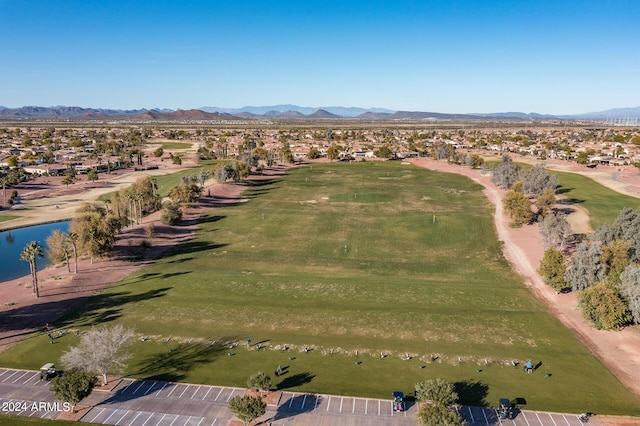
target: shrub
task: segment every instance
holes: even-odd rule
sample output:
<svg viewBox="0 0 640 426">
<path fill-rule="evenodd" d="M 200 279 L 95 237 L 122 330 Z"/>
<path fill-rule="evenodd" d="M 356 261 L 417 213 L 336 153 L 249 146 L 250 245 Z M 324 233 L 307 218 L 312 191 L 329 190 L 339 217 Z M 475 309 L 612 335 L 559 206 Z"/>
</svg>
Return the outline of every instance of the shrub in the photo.
<svg viewBox="0 0 640 426">
<path fill-rule="evenodd" d="M 596 283 L 596 284 L 580 292 L 578 297 L 579 303 L 583 316 L 588 320 L 592 322 L 597 329 L 612 330 L 617 330 L 630 323 L 632 317 L 626 305 L 615 288 L 604 283 Z"/>
</svg>

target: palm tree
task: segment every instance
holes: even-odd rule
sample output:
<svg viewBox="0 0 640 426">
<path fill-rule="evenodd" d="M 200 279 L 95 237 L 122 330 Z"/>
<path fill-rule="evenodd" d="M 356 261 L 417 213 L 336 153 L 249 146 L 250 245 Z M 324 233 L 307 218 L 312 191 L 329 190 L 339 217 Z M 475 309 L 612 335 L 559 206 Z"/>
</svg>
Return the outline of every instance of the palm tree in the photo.
<svg viewBox="0 0 640 426">
<path fill-rule="evenodd" d="M 77 243 L 77 242 L 79 238 L 78 234 L 77 234 L 73 232 L 69 232 L 66 236 L 66 241 L 70 243 L 71 243 L 73 249 L 74 259 L 74 263 L 75 267 L 74 269 L 74 273 L 77 274 L 78 266 Z"/>
<path fill-rule="evenodd" d="M 7 203 L 6 196 L 6 185 L 10 183 L 10 179 L 8 175 L 4 175 L 0 177 L 0 184 L 2 185 L 4 201 L 3 202 L 3 206 L 7 207 L 6 206 L 6 201 Z"/>
<path fill-rule="evenodd" d="M 37 263 L 36 261 L 37 257 L 44 258 L 42 245 L 38 242 L 32 241 L 26 245 L 20 255 L 20 259 L 29 262 L 32 278 L 33 286 L 33 290 L 37 297 L 39 297 L 39 292 L 37 274 Z"/>
</svg>

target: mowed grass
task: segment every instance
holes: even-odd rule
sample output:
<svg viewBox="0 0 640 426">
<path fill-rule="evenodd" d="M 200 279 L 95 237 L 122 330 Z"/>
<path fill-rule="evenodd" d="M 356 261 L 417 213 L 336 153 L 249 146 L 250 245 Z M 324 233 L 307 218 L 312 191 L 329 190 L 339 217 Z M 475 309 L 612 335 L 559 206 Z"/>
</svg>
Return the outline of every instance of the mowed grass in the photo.
<svg viewBox="0 0 640 426">
<path fill-rule="evenodd" d="M 417 381 L 438 377 L 457 383 L 463 403 L 495 405 L 499 397 L 526 398 L 529 409 L 640 415 L 639 402 L 534 298 L 504 260 L 492 220 L 493 209 L 475 183 L 458 175 L 431 172 L 396 162 L 349 164 L 315 164 L 290 170 L 285 178 L 254 182 L 243 195 L 247 201 L 213 211 L 202 217 L 197 238 L 177 248 L 169 255 L 88 302 L 83 308 L 55 324 L 59 327 L 74 329 L 118 322 L 134 326 L 140 336 L 150 336 L 150 341 L 136 342 L 127 373 L 135 377 L 242 386 L 249 375 L 261 369 L 271 374 L 277 365 L 289 365 L 289 373 L 274 383 L 281 389 L 388 398 L 395 388 L 410 392 Z M 72 332 L 49 344 L 45 335 L 38 335 L 0 355 L 0 364 L 31 369 L 54 359 L 78 340 Z M 523 374 L 521 366 L 528 358 L 541 365 L 533 375 Z M 242 342 L 251 336 L 253 347 L 248 351 Z M 255 346 L 259 341 L 268 347 L 257 352 Z M 241 342 L 237 348 L 228 347 L 234 341 Z"/>
<path fill-rule="evenodd" d="M 551 172 L 557 174 L 560 185 L 558 192 L 567 198 L 567 207 L 571 208 L 571 205 L 576 205 L 588 210 L 591 226 L 594 230 L 606 223 L 612 223 L 618 216 L 621 210 L 626 207 L 636 210 L 640 205 L 640 199 L 621 194 L 603 186 L 588 177 L 573 173 L 561 172 Z"/>
<path fill-rule="evenodd" d="M 13 220 L 21 217 L 22 216 L 7 214 L 0 214 L 0 222 L 3 222 Z"/>
<path fill-rule="evenodd" d="M 147 142 L 148 145 L 161 145 L 159 146 L 163 148 L 163 150 L 174 150 L 187 149 L 191 148 L 193 144 L 192 143 L 182 142 L 161 141 L 157 141 L 155 142 Z"/>
</svg>

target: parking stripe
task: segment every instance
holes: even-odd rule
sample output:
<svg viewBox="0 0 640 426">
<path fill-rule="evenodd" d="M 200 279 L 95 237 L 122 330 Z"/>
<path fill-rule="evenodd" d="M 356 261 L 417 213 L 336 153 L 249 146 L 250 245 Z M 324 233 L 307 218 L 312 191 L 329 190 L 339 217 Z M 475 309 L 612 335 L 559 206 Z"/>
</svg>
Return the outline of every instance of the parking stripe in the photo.
<svg viewBox="0 0 640 426">
<path fill-rule="evenodd" d="M 471 410 L 471 407 L 468 407 L 469 414 L 471 418 L 472 423 L 475 423 L 475 420 L 473 414 Z"/>
<path fill-rule="evenodd" d="M 218 394 L 215 399 L 215 401 L 217 401 L 220 395 L 224 389 L 225 388 L 221 388 Z"/>
<path fill-rule="evenodd" d="M 122 393 L 126 392 L 126 390 L 136 381 L 131 380 L 121 391 Z"/>
<path fill-rule="evenodd" d="M 18 371 L 14 371 L 14 373 L 4 379 L 3 382 L 5 382 L 9 379 L 11 379 L 11 377 L 17 373 L 18 373 Z"/>
<path fill-rule="evenodd" d="M 142 412 L 138 412 L 137 414 L 129 424 L 129 426 L 132 426 L 140 415 L 142 414 Z"/>
<path fill-rule="evenodd" d="M 550 414 L 548 414 L 551 418 L 553 423 L 554 423 L 555 426 L 557 426 L 557 422 L 556 424 L 554 417 Z"/>
<path fill-rule="evenodd" d="M 327 405 L 327 407 L 326 411 L 330 411 L 329 410 L 331 399 L 331 397 L 329 397 Z"/>
<path fill-rule="evenodd" d="M 378 415 L 379 417 L 381 413 L 380 410 L 381 406 L 380 408 L 380 400 L 378 400 Z"/>
<path fill-rule="evenodd" d="M 153 413 L 149 413 L 149 417 L 146 418 L 144 422 L 141 426 L 145 426 L 146 424 L 149 420 L 150 419 L 153 417 Z"/>
<path fill-rule="evenodd" d="M 365 415 L 367 414 L 368 408 L 368 400 L 369 399 L 365 400 Z"/>
<path fill-rule="evenodd" d="M 165 382 L 163 386 L 154 394 L 157 396 L 159 396 L 159 393 L 170 383 L 166 382 Z"/>
<path fill-rule="evenodd" d="M 528 426 L 530 426 L 530 424 L 526 416 L 524 411 L 520 412 L 522 413 L 523 417 L 525 420 Z"/>
<path fill-rule="evenodd" d="M 178 397 L 179 398 L 181 398 L 189 388 L 190 386 L 191 385 L 187 385 L 187 386 L 183 391 Z"/>
<path fill-rule="evenodd" d="M 208 387 L 208 389 L 204 396 L 203 395 L 202 400 L 204 400 L 207 396 L 211 390 L 212 388 L 213 387 Z"/>
<path fill-rule="evenodd" d="M 93 423 L 95 419 L 96 421 L 96 417 L 97 419 L 106 409 L 107 408 L 102 408 L 100 412 L 93 417 L 90 421 L 92 423 Z"/>
<path fill-rule="evenodd" d="M 484 407 L 482 410 L 483 415 L 485 419 L 486 424 L 489 425 L 489 421 L 486 414 Z"/>
<path fill-rule="evenodd" d="M 143 387 L 146 382 L 144 381 L 145 380 L 141 381 L 139 386 L 137 386 L 135 390 L 134 389 L 133 394 L 137 393 L 138 390 L 142 387 Z"/>
<path fill-rule="evenodd" d="M 122 416 L 115 424 L 116 425 L 118 425 L 120 421 L 122 421 L 124 418 L 129 412 L 129 410 L 126 410 L 124 414 Z"/>
<path fill-rule="evenodd" d="M 571 424 L 568 420 L 564 414 L 563 417 L 568 426 L 571 426 Z"/>
<path fill-rule="evenodd" d="M 174 384 L 173 388 L 169 393 L 167 396 L 167 397 L 171 397 L 172 393 L 178 388 L 178 385 L 176 384 Z"/>
<path fill-rule="evenodd" d="M 203 416 L 196 426 L 200 426 L 200 425 L 204 419 L 204 418 Z"/>
<path fill-rule="evenodd" d="M 37 377 L 38 377 L 38 374 L 37 373 L 32 376 L 28 377 L 27 380 L 24 381 L 23 384 L 26 384 Z"/>
<path fill-rule="evenodd" d="M 232 397 L 236 390 L 237 389 L 232 389 L 232 391 L 228 397 L 227 398 L 226 402 L 230 402 L 229 401 Z"/>
<path fill-rule="evenodd" d="M 109 416 L 104 420 L 103 424 L 108 424 L 108 420 L 114 415 L 117 410 L 113 410 Z"/>
<path fill-rule="evenodd" d="M 536 411 L 535 413 L 536 417 L 537 417 L 539 422 L 540 422 L 541 425 L 545 425 L 544 424 L 540 418 L 539 414 Z"/>
<path fill-rule="evenodd" d="M 304 409 L 305 403 L 306 403 L 307 395 L 308 394 L 304 394 L 303 400 L 301 405 L 301 409 Z"/>
<path fill-rule="evenodd" d="M 147 395 L 151 390 L 157 383 L 157 381 L 154 381 L 144 394 L 145 395 Z"/>
<path fill-rule="evenodd" d="M 199 391 L 201 387 L 202 386 L 198 386 L 195 391 L 191 397 L 192 400 Z"/>
<path fill-rule="evenodd" d="M 319 395 L 316 395 L 316 399 L 314 407 L 314 409 L 316 409 L 319 401 L 319 397 L 320 399 Z"/>
<path fill-rule="evenodd" d="M 214 426 L 217 420 L 217 418 L 215 418 L 211 424 L 211 426 Z"/>
<path fill-rule="evenodd" d="M 164 416 L 165 418 L 167 414 L 165 413 L 162 417 L 158 423 L 156 423 L 156 426 L 159 425 L 160 425 L 160 424 L 164 418 Z"/>
<path fill-rule="evenodd" d="M 173 426 L 173 425 L 175 422 L 180 416 L 178 415 L 176 415 L 176 418 L 171 422 L 169 426 Z"/>
</svg>

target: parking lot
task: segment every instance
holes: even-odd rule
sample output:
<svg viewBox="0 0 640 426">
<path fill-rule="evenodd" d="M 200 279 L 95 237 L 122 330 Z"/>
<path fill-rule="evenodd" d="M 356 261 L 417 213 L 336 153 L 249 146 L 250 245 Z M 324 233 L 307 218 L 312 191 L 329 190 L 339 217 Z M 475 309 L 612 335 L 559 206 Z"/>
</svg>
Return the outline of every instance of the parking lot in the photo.
<svg viewBox="0 0 640 426">
<path fill-rule="evenodd" d="M 230 399 L 245 392 L 242 388 L 189 384 L 149 380 L 124 379 L 112 392 L 94 392 L 79 404 L 91 407 L 80 420 L 88 423 L 133 426 L 186 426 L 227 425 L 233 417 L 227 407 Z M 262 419 L 271 426 L 297 425 L 374 425 L 415 425 L 416 404 L 409 402 L 405 412 L 394 412 L 391 400 L 301 393 L 282 391 L 276 405 L 268 406 L 267 413 Z M 0 401 L 4 414 L 53 419 L 65 410 L 61 403 L 56 403 L 47 381 L 41 380 L 37 371 L 0 369 Z M 577 426 L 582 425 L 575 415 L 515 410 L 514 419 L 501 419 L 496 409 L 464 406 L 457 408 L 458 413 L 471 425 L 566 426 Z"/>
</svg>

